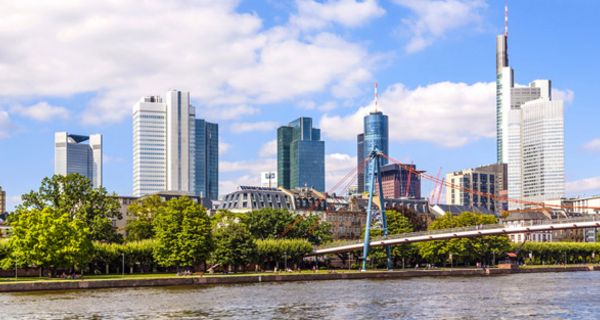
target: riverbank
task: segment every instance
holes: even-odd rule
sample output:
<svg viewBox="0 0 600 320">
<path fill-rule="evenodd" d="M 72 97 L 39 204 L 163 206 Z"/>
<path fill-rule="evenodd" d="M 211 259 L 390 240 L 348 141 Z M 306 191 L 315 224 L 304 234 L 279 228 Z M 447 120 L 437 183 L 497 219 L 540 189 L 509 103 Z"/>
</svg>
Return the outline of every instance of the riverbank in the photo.
<svg viewBox="0 0 600 320">
<path fill-rule="evenodd" d="M 94 278 L 78 280 L 64 280 L 60 279 L 42 280 L 25 280 L 0 282 L 0 292 L 18 292 L 56 290 L 94 289 L 107 288 L 148 287 L 194 285 L 198 286 L 207 285 L 234 284 L 272 282 L 300 281 L 337 280 L 366 279 L 389 279 L 423 277 L 476 276 L 485 276 L 502 275 L 518 273 L 576 272 L 589 271 L 600 271 L 600 265 L 575 265 L 573 266 L 554 266 L 524 267 L 517 269 L 499 269 L 495 268 L 475 269 L 439 269 L 419 270 L 375 271 L 362 272 L 356 271 L 340 270 L 324 272 L 278 273 L 188 276 L 162 275 L 151 274 L 147 275 L 138 275 L 131 277 L 126 276 L 122 278 Z"/>
</svg>

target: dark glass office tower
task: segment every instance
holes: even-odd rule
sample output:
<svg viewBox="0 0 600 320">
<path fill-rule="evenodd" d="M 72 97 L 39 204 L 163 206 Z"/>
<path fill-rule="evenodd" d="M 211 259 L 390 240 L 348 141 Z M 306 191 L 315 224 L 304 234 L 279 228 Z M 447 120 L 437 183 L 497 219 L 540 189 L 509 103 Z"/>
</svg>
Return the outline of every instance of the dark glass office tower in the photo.
<svg viewBox="0 0 600 320">
<path fill-rule="evenodd" d="M 376 149 L 382 152 L 386 155 L 389 155 L 388 140 L 389 140 L 388 117 L 381 112 L 375 111 L 364 117 L 364 126 L 363 159 L 367 158 L 371 151 Z M 368 191 L 370 182 L 369 179 L 370 172 L 368 163 L 366 162 L 364 172 L 364 189 L 360 191 L 360 184 L 359 187 L 359 192 Z M 383 158 L 382 161 L 382 166 L 388 163 L 387 159 Z M 360 156 L 356 157 L 360 159 Z"/>
<path fill-rule="evenodd" d="M 304 187 L 311 187 L 319 191 L 325 191 L 325 169 L 324 142 L 320 138 L 320 129 L 312 128 L 312 119 L 307 117 L 301 117 L 291 122 L 286 126 L 278 127 L 278 137 L 277 141 L 278 153 L 278 185 L 288 189 Z"/>
<path fill-rule="evenodd" d="M 365 168 L 364 163 L 365 156 L 364 149 L 364 134 L 360 133 L 362 134 L 357 135 L 357 189 L 358 193 L 362 193 L 365 191 L 364 187 L 365 171 L 364 173 Z"/>
<path fill-rule="evenodd" d="M 218 198 L 218 136 L 218 124 L 214 123 L 209 123 L 202 119 L 195 119 L 195 160 L 194 165 L 195 169 L 194 180 L 194 190 L 195 194 L 205 197 L 211 200 L 217 200 Z"/>
</svg>

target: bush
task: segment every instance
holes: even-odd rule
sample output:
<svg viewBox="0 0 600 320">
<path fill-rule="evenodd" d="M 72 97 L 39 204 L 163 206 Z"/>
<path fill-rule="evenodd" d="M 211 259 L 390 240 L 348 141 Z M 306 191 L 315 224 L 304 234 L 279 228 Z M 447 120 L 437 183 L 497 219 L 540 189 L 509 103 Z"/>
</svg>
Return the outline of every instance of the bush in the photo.
<svg viewBox="0 0 600 320">
<path fill-rule="evenodd" d="M 272 267 L 283 261 L 287 258 L 289 267 L 290 264 L 300 264 L 304 256 L 309 253 L 314 249 L 309 241 L 302 239 L 266 239 L 264 240 L 256 240 L 257 250 L 259 260 L 262 266 L 267 268 Z"/>
</svg>

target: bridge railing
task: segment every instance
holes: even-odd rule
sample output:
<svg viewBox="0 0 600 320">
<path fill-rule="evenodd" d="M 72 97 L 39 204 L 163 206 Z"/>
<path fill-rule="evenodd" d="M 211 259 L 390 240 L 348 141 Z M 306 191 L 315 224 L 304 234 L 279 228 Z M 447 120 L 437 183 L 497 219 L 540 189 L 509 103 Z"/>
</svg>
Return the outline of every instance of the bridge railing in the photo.
<svg viewBox="0 0 600 320">
<path fill-rule="evenodd" d="M 523 226 L 558 224 L 595 221 L 600 221 L 600 215 L 588 215 L 590 216 L 572 218 L 552 219 L 535 221 L 535 220 L 529 222 L 525 224 L 521 223 L 511 226 L 507 224 L 488 224 L 473 226 L 423 231 L 387 235 L 387 239 L 392 239 L 405 238 L 440 234 L 461 232 L 483 230 L 492 229 L 507 228 Z M 324 249 L 359 244 L 362 240 L 339 240 L 317 246 L 315 249 Z M 386 239 L 384 236 L 373 236 L 370 241 L 373 242 Z"/>
</svg>

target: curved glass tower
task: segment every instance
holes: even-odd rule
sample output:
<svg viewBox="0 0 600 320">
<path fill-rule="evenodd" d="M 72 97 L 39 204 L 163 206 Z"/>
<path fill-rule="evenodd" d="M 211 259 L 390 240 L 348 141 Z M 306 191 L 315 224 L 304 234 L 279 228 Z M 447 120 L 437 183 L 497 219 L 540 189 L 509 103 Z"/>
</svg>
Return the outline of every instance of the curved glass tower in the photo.
<svg viewBox="0 0 600 320">
<path fill-rule="evenodd" d="M 388 117 L 379 111 L 375 111 L 364 117 L 363 159 L 368 158 L 369 153 L 375 149 L 382 151 L 385 155 L 389 155 L 388 142 L 389 138 L 388 121 Z M 364 169 L 364 177 L 369 177 L 370 175 L 369 166 L 363 163 Z M 364 190 L 359 190 L 360 193 L 369 188 L 369 183 L 368 179 L 364 179 Z M 382 158 L 382 166 L 388 163 L 387 159 Z M 358 185 L 361 185 L 360 181 Z"/>
</svg>

